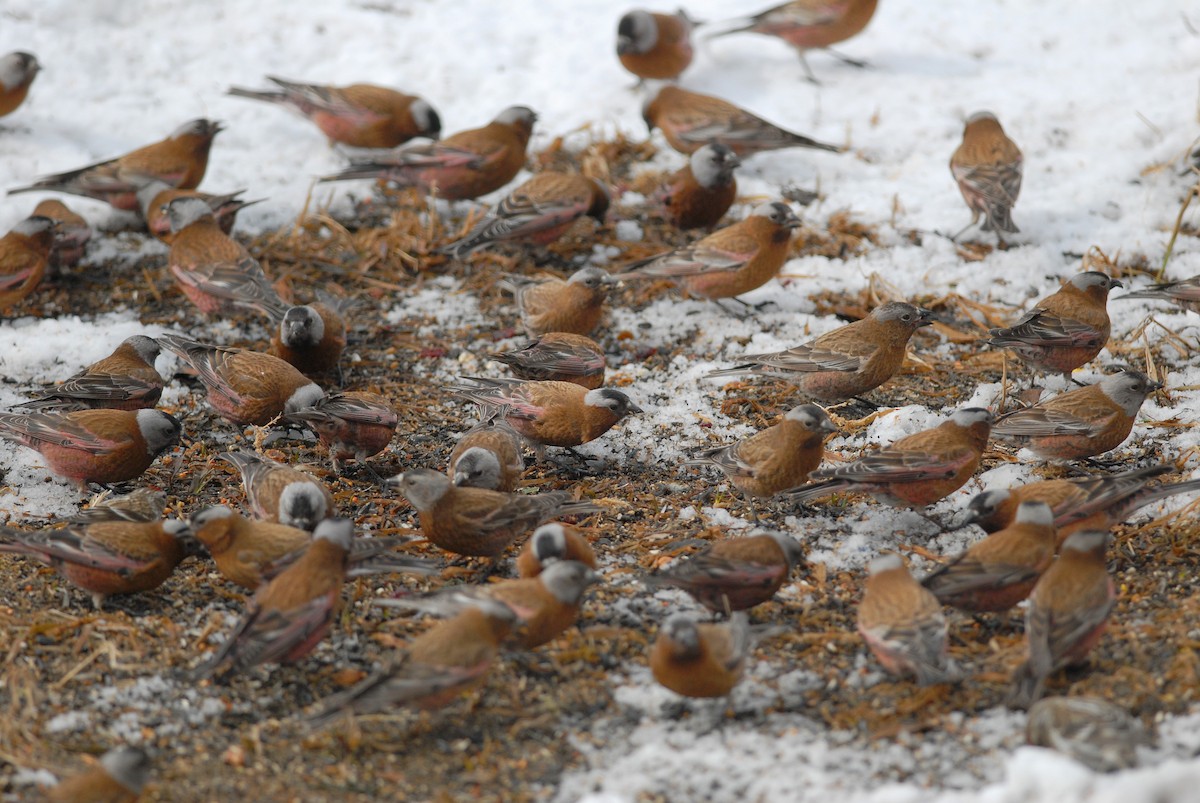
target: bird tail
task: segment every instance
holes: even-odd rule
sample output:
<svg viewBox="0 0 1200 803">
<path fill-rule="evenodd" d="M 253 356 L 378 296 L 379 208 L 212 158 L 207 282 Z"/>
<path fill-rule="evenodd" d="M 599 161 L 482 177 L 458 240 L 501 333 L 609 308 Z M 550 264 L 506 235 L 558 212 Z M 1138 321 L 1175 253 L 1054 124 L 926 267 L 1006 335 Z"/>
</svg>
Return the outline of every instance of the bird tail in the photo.
<svg viewBox="0 0 1200 803">
<path fill-rule="evenodd" d="M 1125 293 L 1113 300 L 1134 299 L 1169 299 L 1170 295 L 1165 291 L 1165 285 L 1153 285 L 1146 288 Z"/>
<path fill-rule="evenodd" d="M 1006 700 L 1007 705 L 1014 708 L 1027 709 L 1043 695 L 1044 678 L 1034 671 L 1030 662 L 1026 661 L 1014 673 L 1012 684 Z"/>
<path fill-rule="evenodd" d="M 829 496 L 840 491 L 848 489 L 851 485 L 841 480 L 834 479 L 805 484 L 793 489 L 785 490 L 780 494 L 794 501 L 802 503 Z"/>
<path fill-rule="evenodd" d="M 394 181 L 396 177 L 392 172 L 396 166 L 375 162 L 366 161 L 358 163 L 354 163 L 336 173 L 318 177 L 319 183 L 368 178 L 387 178 Z"/>
<path fill-rule="evenodd" d="M 1009 233 L 1019 233 L 1019 229 L 1012 220 L 1010 207 L 1005 204 L 989 208 L 981 227 L 981 231 L 1001 231 Z"/>
<path fill-rule="evenodd" d="M 917 681 L 919 686 L 926 686 L 942 684 L 958 684 L 964 679 L 964 674 L 960 667 L 952 659 L 939 663 L 917 662 L 914 667 Z"/>
<path fill-rule="evenodd" d="M 753 364 L 747 363 L 728 368 L 711 371 L 705 374 L 706 377 L 719 377 L 739 375 L 751 372 L 757 367 Z"/>
<path fill-rule="evenodd" d="M 280 104 L 288 102 L 286 93 L 275 90 L 254 90 L 235 86 L 231 86 L 226 92 L 226 95 L 245 98 L 272 103 Z"/>
</svg>

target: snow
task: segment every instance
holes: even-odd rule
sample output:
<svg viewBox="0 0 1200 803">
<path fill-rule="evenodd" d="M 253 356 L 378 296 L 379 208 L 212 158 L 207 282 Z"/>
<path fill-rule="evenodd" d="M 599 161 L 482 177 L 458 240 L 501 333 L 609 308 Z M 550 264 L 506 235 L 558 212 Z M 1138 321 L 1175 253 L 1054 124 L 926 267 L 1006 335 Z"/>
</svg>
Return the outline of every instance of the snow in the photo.
<svg viewBox="0 0 1200 803">
<path fill-rule="evenodd" d="M 749 157 L 738 175 L 746 209 L 786 187 L 818 188 L 823 197 L 801 213 L 814 231 L 839 211 L 879 228 L 882 246 L 838 261 L 813 256 L 788 263 L 781 277 L 746 298 L 774 304 L 745 320 L 722 314 L 705 303 L 665 298 L 640 311 L 613 309 L 610 329 L 635 333 L 639 347 L 667 350 L 685 343 L 693 354 L 653 373 L 638 363 L 616 368 L 633 400 L 648 411 L 581 450 L 616 467 L 629 460 L 672 466 L 702 446 L 747 434 L 749 427 L 718 412 L 721 383 L 703 377 L 744 354 L 786 348 L 840 324 L 815 315 L 808 294 L 821 290 L 855 292 L 879 280 L 900 295 L 955 292 L 985 302 L 1026 305 L 1054 290 L 1090 250 L 1160 261 L 1190 179 L 1177 175 L 1195 138 L 1200 41 L 1175 3 L 1050 3 L 1022 0 L 932 4 L 918 0 L 885 0 L 867 30 L 840 49 L 873 65 L 858 71 L 817 53 L 809 58 L 823 85 L 808 84 L 793 51 L 777 41 L 745 34 L 702 43 L 683 86 L 730 99 L 777 123 L 851 149 L 842 155 L 798 149 Z M 509 104 L 526 104 L 540 113 L 531 152 L 564 135 L 569 148 L 618 131 L 641 137 L 640 98 L 610 52 L 620 4 L 595 0 L 550 5 L 521 0 L 498 6 L 491 0 L 408 0 L 350 4 L 161 0 L 151 6 L 119 0 L 8 0 L 0 14 L 0 48 L 34 51 L 45 66 L 25 106 L 0 122 L 0 186 L 10 188 L 157 140 L 188 119 L 207 115 L 229 126 L 216 140 L 203 188 L 270 199 L 243 212 L 238 225 L 249 233 L 291 224 L 304 208 L 329 207 L 335 216 L 371 190 L 366 181 L 314 186 L 314 177 L 336 170 L 345 160 L 314 127 L 283 111 L 222 94 L 230 85 L 260 86 L 266 74 L 333 84 L 365 80 L 421 93 L 440 111 L 446 133 L 480 125 Z M 604 731 L 586 736 L 590 768 L 565 779 L 559 800 L 625 801 L 650 792 L 685 798 L 907 801 L 1109 801 L 1182 798 L 1200 776 L 1194 715 L 1164 721 L 1162 746 L 1148 754 L 1148 767 L 1100 780 L 1067 759 L 1033 748 L 1018 748 L 1023 717 L 996 710 L 967 725 L 978 737 L 968 745 L 946 736 L 864 745 L 848 734 L 827 733 L 796 712 L 719 722 L 710 715 L 672 722 L 658 713 L 668 696 L 635 667 L 618 696 L 640 722 L 620 743 L 604 744 Z M 969 219 L 946 165 L 967 114 L 992 109 L 1025 154 L 1025 180 L 1015 214 L 1018 247 L 966 263 L 946 237 Z M 28 386 L 73 374 L 134 333 L 156 334 L 130 310 L 98 311 L 94 317 L 0 323 L 0 408 L 18 402 Z M 836 521 L 786 520 L 830 569 L 859 568 L 877 552 L 934 533 L 917 515 L 861 502 Z M 1168 373 L 1169 405 L 1153 397 L 1119 456 L 1136 456 L 1150 443 L 1171 458 L 1200 445 L 1196 428 L 1153 428 L 1158 419 L 1196 424 L 1200 371 L 1181 360 Z M 72 512 L 78 495 L 48 475 L 35 453 L 0 443 L 9 491 L 0 496 L 0 513 L 29 519 Z M 387 320 L 487 324 L 475 301 L 450 279 L 437 279 L 395 305 Z M 945 412 L 907 406 L 880 416 L 863 432 L 833 441 L 830 448 L 851 455 L 941 421 Z M 1150 315 L 1195 345 L 1197 316 L 1152 302 L 1113 300 L 1114 337 L 1122 338 Z M 1029 479 L 1027 465 L 992 468 L 931 510 L 944 519 L 978 491 Z M 432 366 L 430 382 L 481 369 L 487 353 L 509 345 L 480 338 Z M 86 260 L 161 253 L 161 246 L 133 233 L 93 239 Z M 1167 272 L 1174 279 L 1200 273 L 1200 242 L 1182 234 Z M 748 524 L 677 497 L 662 500 L 685 516 L 736 529 Z M 700 19 L 718 20 L 763 4 L 694 0 L 687 10 Z M 27 216 L 41 196 L 20 194 L 0 201 L 0 232 Z M 124 226 L 129 219 L 93 201 L 65 199 L 102 229 Z M 787 694 L 782 674 L 772 690 L 750 679 L 732 700 Z M 942 535 L 928 542 L 936 552 L 962 549 L 964 536 Z M 655 133 L 660 169 L 683 164 Z M 1115 361 L 1107 352 L 1078 376 L 1091 381 Z M 616 230 L 627 243 L 642 239 L 641 226 L 626 220 Z M 979 387 L 969 404 L 990 405 L 999 388 Z M 621 254 L 597 248 L 591 260 L 620 265 Z M 74 729 L 88 723 L 67 719 L 46 727 Z"/>
</svg>

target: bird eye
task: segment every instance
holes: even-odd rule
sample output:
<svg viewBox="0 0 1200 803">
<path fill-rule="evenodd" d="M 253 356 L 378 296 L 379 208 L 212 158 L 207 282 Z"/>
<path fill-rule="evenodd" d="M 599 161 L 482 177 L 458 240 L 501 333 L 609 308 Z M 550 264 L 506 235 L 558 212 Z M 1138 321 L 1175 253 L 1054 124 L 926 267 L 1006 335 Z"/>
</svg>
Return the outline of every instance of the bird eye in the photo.
<svg viewBox="0 0 1200 803">
<path fill-rule="evenodd" d="M 908 321 L 912 320 L 912 318 L 911 314 L 906 313 L 901 315 L 901 319 L 904 321 Z"/>
</svg>

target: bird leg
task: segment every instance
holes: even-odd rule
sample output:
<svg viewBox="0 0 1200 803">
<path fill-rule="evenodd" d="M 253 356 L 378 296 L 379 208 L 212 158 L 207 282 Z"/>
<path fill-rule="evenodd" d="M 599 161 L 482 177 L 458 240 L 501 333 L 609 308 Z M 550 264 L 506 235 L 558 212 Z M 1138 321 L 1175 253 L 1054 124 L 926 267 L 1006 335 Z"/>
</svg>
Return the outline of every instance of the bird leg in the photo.
<svg viewBox="0 0 1200 803">
<path fill-rule="evenodd" d="M 867 68 L 870 66 L 868 62 L 850 57 L 826 46 L 825 52 L 846 64 L 859 68 Z"/>
</svg>

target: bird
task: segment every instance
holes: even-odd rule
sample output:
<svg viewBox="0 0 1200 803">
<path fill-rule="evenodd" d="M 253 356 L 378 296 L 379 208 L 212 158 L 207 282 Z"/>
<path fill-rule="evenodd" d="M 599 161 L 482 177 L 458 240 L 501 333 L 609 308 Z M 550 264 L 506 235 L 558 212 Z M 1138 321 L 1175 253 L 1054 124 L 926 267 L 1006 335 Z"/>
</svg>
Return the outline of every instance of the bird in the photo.
<svg viewBox="0 0 1200 803">
<path fill-rule="evenodd" d="M 1052 562 L 1057 542 L 1053 511 L 1045 502 L 1027 501 L 1020 504 L 1013 524 L 972 544 L 968 549 L 949 560 L 922 579 L 921 584 L 935 595 L 939 602 L 973 613 L 1006 611 L 1027 598 L 1039 578 Z"/>
<path fill-rule="evenodd" d="M 392 183 L 402 187 L 414 187 L 426 194 L 433 193 L 446 200 L 467 200 L 476 198 L 499 189 L 515 178 L 524 165 L 526 150 L 537 116 L 530 108 L 514 105 L 504 110 L 487 126 L 460 132 L 435 143 L 407 146 L 388 151 L 380 151 L 353 161 L 350 166 L 338 173 L 321 177 L 320 182 L 376 177 L 381 183 Z"/>
<path fill-rule="evenodd" d="M 149 521 L 102 521 L 87 523 L 72 523 L 60 528 L 46 528 L 29 531 L 0 527 L 0 551 L 33 557 L 52 567 L 69 583 L 89 594 L 95 610 L 100 611 L 107 596 L 129 594 L 152 590 L 162 585 L 190 552 L 187 542 L 189 531 L 185 523 L 175 519 Z"/>
<path fill-rule="evenodd" d="M 1105 531 L 1079 531 L 1068 537 L 1062 546 L 1060 556 L 1040 578 L 1029 598 L 1025 628 L 1028 658 L 1015 672 L 1008 702 L 1013 707 L 1028 708 L 1042 696 L 1046 678 L 1061 668 L 1080 663 L 1101 638 L 1116 600 L 1114 584 L 1106 569 L 1105 552 L 1110 536 Z"/>
<path fill-rule="evenodd" d="M 38 451 L 52 473 L 72 481 L 81 489 L 86 489 L 88 483 L 112 484 L 134 479 L 144 473 L 158 456 L 180 441 L 181 423 L 168 413 L 151 409 L 127 410 L 87 409 L 70 411 L 50 410 L 34 410 L 23 412 L 0 412 L 0 437 Z"/>
<path fill-rule="evenodd" d="M 1010 349 L 1034 369 L 1070 377 L 1070 373 L 1095 358 L 1108 342 L 1111 324 L 1106 305 L 1109 292 L 1113 287 L 1123 287 L 1121 282 L 1097 271 L 1087 271 L 1075 275 L 1064 282 L 1058 291 L 1043 299 L 1011 327 L 990 329 L 987 343 L 993 346 Z"/>
<path fill-rule="evenodd" d="M 321 388 L 288 363 L 270 355 L 247 350 L 205 344 L 176 335 L 161 335 L 157 339 L 161 346 L 175 354 L 193 369 L 206 390 L 208 403 L 219 415 L 235 424 L 263 426 L 279 416 L 310 407 L 325 395 Z"/>
<path fill-rule="evenodd" d="M 580 563 L 593 570 L 598 570 L 597 557 L 591 544 L 576 527 L 559 522 L 549 522 L 538 527 L 522 547 L 516 559 L 516 567 L 520 578 L 536 577 L 549 566 L 561 561 L 572 561 Z"/>
<path fill-rule="evenodd" d="M 712 377 L 747 374 L 783 379 L 792 384 L 805 396 L 826 403 L 834 403 L 861 396 L 885 383 L 902 368 L 910 338 L 919 329 L 932 323 L 931 312 L 905 302 L 888 302 L 873 309 L 866 317 L 826 333 L 798 346 L 778 352 L 743 356 L 741 365 L 708 373 Z"/>
<path fill-rule="evenodd" d="M 786 492 L 793 499 L 804 502 L 841 492 L 866 493 L 887 504 L 899 507 L 921 508 L 935 503 L 963 486 L 975 472 L 987 443 L 994 416 L 985 408 L 965 407 L 957 410 L 939 426 L 909 435 L 884 448 L 842 465 L 813 471 L 808 484 Z"/>
<path fill-rule="evenodd" d="M 43 177 L 31 185 L 9 190 L 8 194 L 49 191 L 78 195 L 105 202 L 117 209 L 127 211 L 138 211 L 137 192 L 148 176 L 160 179 L 173 187 L 193 190 L 204 177 L 213 139 L 223 128 L 220 123 L 201 118 L 184 123 L 165 139 L 115 158 L 66 172 Z"/>
<path fill-rule="evenodd" d="M 499 201 L 494 210 L 483 217 L 463 236 L 438 248 L 437 252 L 460 260 L 480 249 L 511 241 L 528 240 L 539 245 L 548 245 L 556 240 L 569 229 L 576 220 L 588 215 L 602 225 L 610 204 L 609 189 L 599 180 L 580 175 L 546 170 L 534 175 Z"/>
<path fill-rule="evenodd" d="M 482 586 L 457 587 L 427 595 L 374 600 L 376 606 L 421 610 L 443 615 L 457 615 L 469 607 L 475 606 L 480 596 L 507 604 L 516 614 L 516 622 L 512 639 L 521 648 L 531 650 L 550 642 L 571 627 L 576 622 L 584 591 L 600 577 L 595 571 L 582 563 L 574 561 L 555 561 L 535 577 L 510 579 Z"/>
<path fill-rule="evenodd" d="M 536 494 L 510 494 L 485 489 L 455 486 L 448 477 L 430 469 L 412 469 L 392 478 L 389 483 L 398 487 L 418 513 L 423 534 L 436 546 L 459 555 L 494 558 L 502 554 L 509 545 L 542 523 L 566 515 L 584 515 L 599 510 L 593 503 L 573 500 L 566 491 L 553 491 Z"/>
<path fill-rule="evenodd" d="M 739 441 L 704 450 L 698 458 L 684 461 L 683 466 L 711 465 L 721 470 L 740 491 L 752 497 L 768 497 L 803 484 L 810 473 L 818 467 L 824 454 L 824 439 L 837 428 L 825 412 L 815 404 L 802 404 L 789 410 L 779 423 Z"/>
<path fill-rule="evenodd" d="M 91 227 L 87 220 L 56 199 L 44 199 L 35 206 L 31 216 L 47 217 L 55 222 L 53 242 L 50 255 L 50 265 L 57 267 L 71 267 L 79 263 L 84 253 L 86 244 L 90 241 L 92 233 Z"/>
<path fill-rule="evenodd" d="M 1096 772 L 1112 772 L 1135 768 L 1138 764 L 1137 746 L 1150 746 L 1151 742 L 1142 723 L 1123 708 L 1099 697 L 1061 696 L 1042 699 L 1030 706 L 1026 724 L 1027 744 L 1053 749 L 1072 758 Z"/>
<path fill-rule="evenodd" d="M 616 51 L 620 62 L 625 69 L 639 78 L 639 85 L 646 80 L 674 80 L 691 64 L 694 55 L 690 35 L 695 24 L 682 10 L 675 14 L 661 14 L 639 9 L 624 13 L 618 24 Z"/>
<path fill-rule="evenodd" d="M 482 406 L 482 418 L 501 417 L 518 433 L 540 450 L 545 446 L 572 447 L 581 445 L 601 436 L 628 415 L 644 412 L 623 392 L 610 388 L 586 389 L 577 384 L 569 382 L 462 377 L 473 385 L 452 385 L 450 390 L 459 396 Z"/>
<path fill-rule="evenodd" d="M 1043 501 L 1052 508 L 1059 544 L 1072 533 L 1081 530 L 1108 530 L 1127 519 L 1137 510 L 1156 501 L 1180 494 L 1200 490 L 1200 479 L 1154 485 L 1149 480 L 1175 470 L 1164 463 L 1145 467 L 1108 475 L 1095 475 L 1038 481 L 1007 489 L 991 489 L 976 495 L 969 503 L 961 523 L 978 525 L 988 532 L 994 532 L 1009 526 L 1019 505 L 1028 501 Z"/>
<path fill-rule="evenodd" d="M 742 163 L 728 146 L 717 143 L 708 143 L 693 151 L 684 167 L 668 176 L 651 197 L 655 209 L 668 223 L 682 230 L 701 228 L 712 230 L 730 208 L 737 196 L 737 184 L 734 172 Z"/>
<path fill-rule="evenodd" d="M 319 524 L 313 534 L 312 542 L 299 559 L 257 589 L 240 621 L 221 647 L 194 673 L 197 679 L 215 677 L 221 681 L 230 675 L 266 663 L 294 663 L 310 653 L 329 631 L 334 611 L 345 577 L 353 539 L 354 525 L 349 519 L 327 519 Z"/>
<path fill-rule="evenodd" d="M 796 48 L 808 80 L 813 83 L 818 83 L 806 59 L 806 52 L 811 49 L 823 49 L 840 60 L 857 67 L 866 66 L 864 62 L 852 59 L 832 50 L 830 46 L 846 40 L 860 33 L 870 22 L 876 10 L 878 0 L 791 0 L 751 16 L 745 25 L 711 34 L 710 38 L 745 32 L 777 37 Z"/>
<path fill-rule="evenodd" d="M 238 213 L 243 209 L 260 201 L 245 201 L 240 197 L 246 190 L 223 194 L 212 194 L 192 189 L 178 189 L 159 179 L 151 177 L 144 177 L 144 182 L 137 192 L 139 210 L 151 235 L 169 245 L 174 241 L 175 237 L 167 211 L 169 203 L 180 198 L 198 198 L 206 203 L 221 231 L 227 235 L 231 234 Z"/>
<path fill-rule="evenodd" d="M 688 156 L 705 144 L 716 143 L 725 145 L 740 157 L 765 151 L 797 147 L 839 152 L 844 149 L 781 128 L 723 99 L 689 91 L 673 85 L 666 85 L 643 106 L 643 118 L 649 130 L 660 129 L 671 147 Z"/>
<path fill-rule="evenodd" d="M 803 551 L 799 542 L 780 532 L 766 532 L 745 537 L 723 539 L 710 542 L 701 552 L 679 560 L 667 569 L 644 577 L 645 584 L 650 588 L 673 587 L 681 589 L 710 611 L 717 613 L 746 610 L 772 599 L 787 580 L 792 570 L 803 559 Z"/>
<path fill-rule="evenodd" d="M 491 359 L 509 366 L 514 376 L 520 379 L 543 381 L 559 381 L 574 382 L 589 390 L 596 389 L 604 384 L 606 365 L 606 359 L 603 349 L 591 338 L 581 334 L 554 331 L 538 335 L 516 350 L 488 355 Z"/>
<path fill-rule="evenodd" d="M 711 300 L 737 297 L 760 287 L 776 277 L 788 257 L 793 230 L 803 224 L 788 206 L 781 202 L 769 202 L 757 206 L 749 216 L 741 221 L 720 229 L 690 245 L 628 264 L 616 279 L 671 278 L 691 295 Z"/>
<path fill-rule="evenodd" d="M 41 65 L 33 54 L 16 50 L 0 57 L 0 118 L 12 113 L 25 101 L 32 83 L 41 69 Z"/>
<path fill-rule="evenodd" d="M 748 617 L 745 612 L 735 612 L 726 623 L 700 623 L 689 613 L 680 612 L 671 615 L 660 628 L 650 651 L 649 661 L 652 675 L 659 684 L 685 697 L 714 698 L 728 695 L 741 678 L 752 641 Z"/>
<path fill-rule="evenodd" d="M 326 485 L 312 474 L 250 452 L 223 452 L 217 456 L 235 466 L 240 472 L 248 505 L 256 518 L 292 526 L 311 532 L 321 521 L 336 516 L 334 498 Z"/>
<path fill-rule="evenodd" d="M 291 109 L 315 124 L 330 142 L 356 148 L 383 149 L 396 147 L 418 136 L 436 140 L 441 134 L 441 120 L 433 106 L 422 98 L 382 86 L 360 83 L 344 86 L 334 86 L 294 82 L 267 75 L 267 80 L 277 85 L 275 89 L 259 90 L 231 87 L 226 94 L 265 102 Z"/>
<path fill-rule="evenodd" d="M 1106 376 L 1096 384 L 1061 393 L 1048 400 L 1006 414 L 997 419 L 993 431 L 994 437 L 1017 440 L 1040 458 L 1046 460 L 1072 460 L 1089 458 L 1116 448 L 1128 438 L 1142 404 L 1151 393 L 1162 388 L 1162 384 L 1151 380 L 1141 372 L 1128 370 Z"/>
<path fill-rule="evenodd" d="M 857 614 L 857 628 L 873 654 L 888 673 L 901 677 L 912 675 L 920 686 L 959 682 L 962 678 L 961 671 L 947 654 L 947 627 L 941 605 L 935 596 L 912 577 L 900 556 L 895 553 L 884 553 L 874 558 L 868 565 L 868 576 Z"/>
<path fill-rule="evenodd" d="M 120 496 L 112 496 L 106 490 L 89 501 L 88 506 L 76 512 L 68 521 L 74 524 L 87 524 L 105 521 L 149 522 L 161 519 L 166 506 L 166 496 L 164 492 L 142 487 Z"/>
<path fill-rule="evenodd" d="M 1153 284 L 1126 293 L 1112 300 L 1145 299 L 1159 300 L 1171 302 L 1184 309 L 1193 312 L 1200 312 L 1200 275 L 1180 280 Z"/>
<path fill-rule="evenodd" d="M 464 434 L 457 442 L 449 457 L 447 472 L 456 486 L 484 488 L 508 493 L 514 491 L 525 467 L 521 452 L 521 438 L 511 426 L 503 419 L 490 418 L 482 421 Z"/>
<path fill-rule="evenodd" d="M 511 293 L 520 314 L 521 323 L 529 337 L 533 338 L 546 333 L 561 332 L 587 336 L 593 333 L 603 317 L 603 309 L 609 290 L 617 282 L 609 273 L 597 267 L 586 267 L 576 271 L 565 280 L 556 277 L 546 278 L 506 275 L 498 284 L 499 288 Z"/>
<path fill-rule="evenodd" d="M 172 239 L 168 256 L 168 270 L 185 296 L 205 315 L 215 315 L 236 307 L 254 310 L 275 320 L 284 317 L 289 307 L 279 296 L 257 260 L 253 258 L 245 247 L 223 232 L 207 202 L 196 197 L 180 197 L 166 204 L 165 213 L 171 225 Z"/>
<path fill-rule="evenodd" d="M 281 421 L 291 424 L 300 424 L 312 430 L 328 451 L 334 473 L 341 473 L 341 460 L 352 459 L 360 463 L 384 451 L 390 443 L 395 434 L 399 418 L 389 401 L 379 394 L 367 391 L 345 391 L 320 398 L 310 406 L 284 414 Z"/>
<path fill-rule="evenodd" d="M 155 362 L 161 351 L 159 344 L 153 338 L 143 335 L 134 335 L 123 340 L 112 353 L 75 374 L 60 384 L 46 387 L 35 392 L 33 400 L 16 406 L 20 408 L 61 409 L 107 408 L 122 410 L 133 410 L 156 407 L 165 384 L 155 367 Z"/>
<path fill-rule="evenodd" d="M 955 240 L 983 217 L 982 231 L 996 231 L 999 240 L 1003 243 L 1003 233 L 1019 233 L 1018 229 L 1011 217 L 1011 210 L 1017 200 L 1022 182 L 1023 156 L 1019 148 L 1006 134 L 994 114 L 985 111 L 973 114 L 966 121 L 963 133 L 962 142 L 952 155 L 949 164 L 950 170 L 972 215 L 971 222 L 950 239 Z"/>
<path fill-rule="evenodd" d="M 107 750 L 95 766 L 67 778 L 45 791 L 46 799 L 52 803 L 134 803 L 141 798 L 143 789 L 149 779 L 151 764 L 149 755 L 139 747 L 122 746 Z"/>
<path fill-rule="evenodd" d="M 277 325 L 272 334 L 269 353 L 291 364 L 307 376 L 317 377 L 337 369 L 347 342 L 347 328 L 344 315 L 353 305 L 353 301 L 320 294 L 319 299 L 309 304 L 289 307 L 277 321 Z"/>
<path fill-rule="evenodd" d="M 411 704 L 426 710 L 443 707 L 483 681 L 516 623 L 516 615 L 512 608 L 496 599 L 480 599 L 455 617 L 439 622 L 411 642 L 406 649 L 380 669 L 350 689 L 326 698 L 317 709 L 306 717 L 306 723 L 313 729 L 325 727 L 347 714 L 370 714 L 392 707 Z"/>
<path fill-rule="evenodd" d="M 50 217 L 35 215 L 22 220 L 0 239 L 0 312 L 10 309 L 25 299 L 40 283 L 47 269 L 55 240 L 56 223 Z"/>
</svg>

